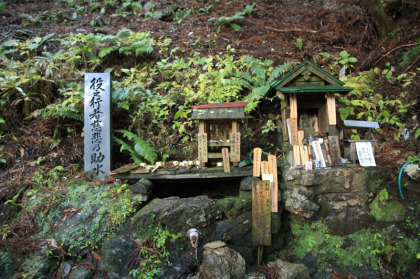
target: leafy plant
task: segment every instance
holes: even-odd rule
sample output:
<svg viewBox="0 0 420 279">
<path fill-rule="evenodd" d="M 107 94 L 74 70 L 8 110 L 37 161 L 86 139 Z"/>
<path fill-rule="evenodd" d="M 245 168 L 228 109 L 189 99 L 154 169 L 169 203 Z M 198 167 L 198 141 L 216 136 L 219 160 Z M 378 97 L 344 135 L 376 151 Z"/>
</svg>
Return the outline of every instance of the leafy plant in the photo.
<svg viewBox="0 0 420 279">
<path fill-rule="evenodd" d="M 168 240 L 174 240 L 180 237 L 181 235 L 177 235 L 170 233 L 166 228 L 165 230 L 159 222 L 158 225 L 153 229 L 150 225 L 149 229 L 151 230 L 151 236 L 147 239 L 152 239 L 152 241 L 147 241 L 145 244 L 143 240 L 139 242 L 144 243 L 139 249 L 139 254 L 137 259 L 138 263 L 138 267 L 134 268 L 130 271 L 130 275 L 137 279 L 152 279 L 162 271 L 162 265 L 165 261 L 168 265 L 172 264 L 168 261 L 169 253 L 166 249 L 166 244 Z"/>
<path fill-rule="evenodd" d="M 297 38 L 296 42 L 294 43 L 295 45 L 299 50 L 300 51 L 302 51 L 303 46 L 303 42 L 302 38 L 298 37 L 300 38 Z"/>
<path fill-rule="evenodd" d="M 357 62 L 357 58 L 353 57 L 351 57 L 349 53 L 346 51 L 344 50 L 340 52 L 339 57 L 335 58 L 339 63 L 345 66 L 347 67 L 345 68 L 354 67 L 350 64 L 353 64 Z"/>
<path fill-rule="evenodd" d="M 239 31 L 243 28 L 234 21 L 236 21 L 242 19 L 246 16 L 248 16 L 254 11 L 255 3 L 251 5 L 247 5 L 246 8 L 242 11 L 236 13 L 232 16 L 228 17 L 224 16 L 212 18 L 209 19 L 209 21 L 216 21 L 217 25 L 216 32 L 220 33 L 221 29 L 224 25 L 228 25 L 236 31 Z"/>
<path fill-rule="evenodd" d="M 115 132 L 121 133 L 127 140 L 132 142 L 133 146 L 120 139 L 116 137 L 113 137 L 115 141 L 121 145 L 120 151 L 128 150 L 130 154 L 135 163 L 139 164 L 143 162 L 142 157 L 148 161 L 153 165 L 156 159 L 157 159 L 157 155 L 156 150 L 152 147 L 144 140 L 137 135 L 127 130 L 116 130 Z"/>
</svg>

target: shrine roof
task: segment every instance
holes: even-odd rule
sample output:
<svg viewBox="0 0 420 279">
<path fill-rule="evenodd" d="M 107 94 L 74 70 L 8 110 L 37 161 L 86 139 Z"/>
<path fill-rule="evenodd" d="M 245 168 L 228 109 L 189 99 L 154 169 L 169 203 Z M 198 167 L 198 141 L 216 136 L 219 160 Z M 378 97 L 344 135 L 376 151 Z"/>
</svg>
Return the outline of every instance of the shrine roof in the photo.
<svg viewBox="0 0 420 279">
<path fill-rule="evenodd" d="M 192 106 L 193 110 L 191 120 L 206 120 L 229 119 L 245 119 L 244 108 L 248 102 L 233 102 L 231 103 L 227 103 L 209 104 L 197 106 Z"/>
</svg>

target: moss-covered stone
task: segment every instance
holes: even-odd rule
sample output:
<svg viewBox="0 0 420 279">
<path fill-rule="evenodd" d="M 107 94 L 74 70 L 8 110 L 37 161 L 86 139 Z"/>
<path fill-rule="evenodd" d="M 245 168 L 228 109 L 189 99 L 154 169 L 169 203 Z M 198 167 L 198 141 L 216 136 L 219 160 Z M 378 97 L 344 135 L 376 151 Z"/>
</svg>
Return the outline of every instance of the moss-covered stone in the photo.
<svg viewBox="0 0 420 279">
<path fill-rule="evenodd" d="M 386 201 L 382 203 L 377 197 L 369 206 L 370 212 L 374 218 L 378 221 L 383 222 L 401 222 L 405 220 L 405 214 L 406 216 L 405 208 L 402 204 L 397 201 L 392 200 L 390 201 Z"/>
</svg>

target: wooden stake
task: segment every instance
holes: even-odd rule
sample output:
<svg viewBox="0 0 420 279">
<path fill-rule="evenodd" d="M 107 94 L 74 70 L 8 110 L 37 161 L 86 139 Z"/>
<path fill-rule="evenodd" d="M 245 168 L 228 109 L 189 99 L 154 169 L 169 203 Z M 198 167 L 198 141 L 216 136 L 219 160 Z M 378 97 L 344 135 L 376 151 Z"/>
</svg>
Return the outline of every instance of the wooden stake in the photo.
<svg viewBox="0 0 420 279">
<path fill-rule="evenodd" d="M 270 174 L 269 170 L 269 166 L 268 161 L 262 161 L 261 164 L 261 176 L 265 175 L 266 174 Z"/>
<path fill-rule="evenodd" d="M 260 148 L 254 148 L 253 153 L 253 176 L 256 177 L 260 177 L 261 163 L 261 159 L 262 149 Z"/>
<path fill-rule="evenodd" d="M 223 162 L 224 168 L 224 172 L 226 173 L 230 173 L 230 167 L 229 152 L 228 148 L 222 148 Z"/>
<path fill-rule="evenodd" d="M 272 204 L 271 211 L 274 212 L 278 212 L 278 195 L 279 197 L 278 191 L 279 193 L 278 186 L 278 175 L 277 164 L 277 160 L 276 156 L 272 155 L 269 155 L 268 157 L 269 169 L 269 173 L 273 174 L 274 183 L 273 186 L 271 194 L 272 194 Z"/>
<path fill-rule="evenodd" d="M 300 155 L 299 146 L 293 146 L 293 150 L 294 158 L 295 166 L 300 166 L 301 164 Z"/>
</svg>

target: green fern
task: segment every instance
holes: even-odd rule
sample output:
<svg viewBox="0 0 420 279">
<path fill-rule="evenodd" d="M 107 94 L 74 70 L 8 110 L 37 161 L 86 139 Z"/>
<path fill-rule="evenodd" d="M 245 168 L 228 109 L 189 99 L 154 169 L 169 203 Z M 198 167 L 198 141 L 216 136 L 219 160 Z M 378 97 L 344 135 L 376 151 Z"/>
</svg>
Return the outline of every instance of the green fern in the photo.
<svg viewBox="0 0 420 279">
<path fill-rule="evenodd" d="M 122 140 L 114 136 L 114 140 L 121 145 L 120 151 L 128 150 L 133 160 L 137 163 L 142 162 L 141 158 L 144 158 L 152 164 L 156 161 L 157 157 L 157 153 L 155 149 L 151 146 L 144 140 L 137 135 L 127 130 L 115 130 L 119 133 L 122 133 L 123 137 L 130 141 L 134 143 L 133 147 L 128 144 Z"/>
</svg>

